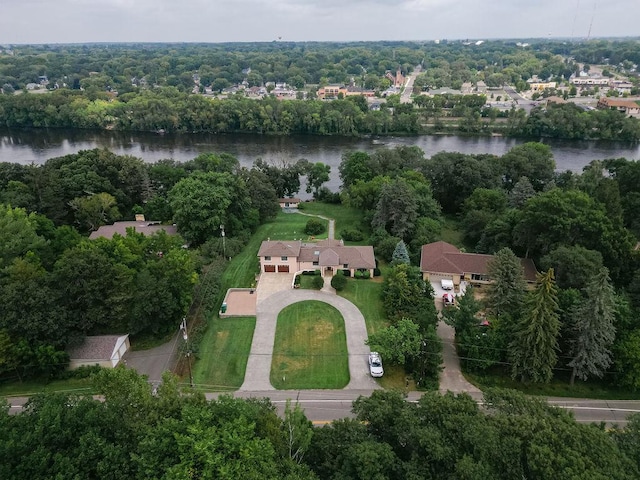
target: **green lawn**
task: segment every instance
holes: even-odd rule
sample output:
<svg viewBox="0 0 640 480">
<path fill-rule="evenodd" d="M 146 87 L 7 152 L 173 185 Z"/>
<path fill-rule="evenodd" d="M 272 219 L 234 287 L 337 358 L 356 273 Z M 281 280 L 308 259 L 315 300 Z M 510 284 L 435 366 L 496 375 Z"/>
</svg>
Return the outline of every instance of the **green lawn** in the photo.
<svg viewBox="0 0 640 480">
<path fill-rule="evenodd" d="M 302 289 L 306 289 L 317 290 L 312 286 L 313 279 L 317 276 L 313 275 L 300 275 L 300 288 Z"/>
<path fill-rule="evenodd" d="M 395 365 L 385 365 L 383 358 L 384 376 L 375 380 L 385 389 L 404 391 L 406 392 L 411 391 L 415 391 L 416 389 L 415 381 L 408 377 L 403 367 Z"/>
<path fill-rule="evenodd" d="M 239 317 L 235 318 L 216 319 L 210 322 L 205 337 L 200 345 L 199 359 L 194 369 L 194 383 L 199 387 L 205 390 L 229 390 L 239 388 L 243 382 L 255 325 L 255 317 Z"/>
<path fill-rule="evenodd" d="M 440 240 L 451 244 L 459 248 L 466 247 L 463 242 L 463 238 L 462 231 L 460 225 L 460 221 L 454 216 L 449 215 L 443 217 L 443 222 Z"/>
<path fill-rule="evenodd" d="M 70 394 L 89 394 L 93 393 L 92 379 L 88 378 L 77 379 L 72 377 L 71 379 L 46 381 L 48 380 L 29 379 L 23 382 L 13 382 L 0 384 L 0 396 L 29 396 L 37 393 L 54 392 L 60 392 Z"/>
<path fill-rule="evenodd" d="M 238 388 L 243 380 L 255 324 L 255 318 L 237 319 L 219 319 L 215 317 L 210 320 L 201 342 L 199 357 L 193 368 L 195 384 L 206 385 L 208 389 L 230 388 Z M 287 214 L 279 212 L 275 219 L 260 226 L 243 251 L 230 261 L 222 277 L 222 286 L 217 304 L 221 302 L 229 287 L 251 287 L 254 282 L 259 266 L 257 255 L 261 242 L 269 238 L 272 240 L 307 239 L 303 232 L 309 217 L 298 214 Z M 229 354 L 234 357 L 228 366 L 224 362 L 220 362 L 221 350 L 226 344 L 222 341 L 228 341 Z M 326 238 L 326 234 L 315 237 Z"/>
<path fill-rule="evenodd" d="M 273 386 L 278 389 L 342 389 L 349 383 L 348 359 L 344 321 L 340 313 L 333 307 L 320 301 L 304 301 L 289 306 L 282 310 L 278 316 L 270 379 Z"/>
<path fill-rule="evenodd" d="M 336 220 L 336 224 L 335 230 L 336 238 L 340 238 L 340 231 L 344 229 L 351 228 L 356 229 L 362 232 L 364 236 L 364 240 L 357 242 L 346 242 L 350 245 L 367 245 L 370 233 L 370 226 L 362 223 L 363 211 L 338 204 L 329 204 L 321 202 L 305 202 L 301 210 L 306 213 L 325 216 Z"/>
<path fill-rule="evenodd" d="M 511 379 L 508 370 L 498 368 L 488 373 L 480 374 L 464 372 L 465 377 L 475 385 L 481 388 L 493 387 L 515 389 L 529 395 L 535 395 L 549 397 L 564 397 L 619 400 L 635 400 L 640 399 L 640 393 L 634 393 L 617 389 L 595 380 L 586 382 L 576 380 L 574 386 L 569 385 L 568 371 L 565 376 L 557 376 L 548 384 L 524 384 Z"/>
<path fill-rule="evenodd" d="M 372 279 L 366 280 L 349 278 L 345 289 L 337 293 L 351 302 L 360 310 L 364 317 L 367 325 L 367 331 L 369 335 L 379 330 L 388 326 L 389 324 L 384 314 L 381 296 L 382 284 L 379 276 Z"/>
</svg>

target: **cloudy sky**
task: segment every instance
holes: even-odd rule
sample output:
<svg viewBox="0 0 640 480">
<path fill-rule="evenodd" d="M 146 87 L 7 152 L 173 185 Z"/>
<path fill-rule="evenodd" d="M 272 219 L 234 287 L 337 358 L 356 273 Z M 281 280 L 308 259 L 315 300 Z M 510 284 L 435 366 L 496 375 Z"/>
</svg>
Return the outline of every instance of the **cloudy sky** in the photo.
<svg viewBox="0 0 640 480">
<path fill-rule="evenodd" d="M 3 0 L 0 10 L 0 44 L 25 43 L 140 42 L 217 42 L 240 41 L 324 41 L 466 39 L 544 37 L 566 37 L 585 38 L 591 28 L 591 37 L 639 35 L 640 0 L 488 0 L 156 0 Z"/>
</svg>

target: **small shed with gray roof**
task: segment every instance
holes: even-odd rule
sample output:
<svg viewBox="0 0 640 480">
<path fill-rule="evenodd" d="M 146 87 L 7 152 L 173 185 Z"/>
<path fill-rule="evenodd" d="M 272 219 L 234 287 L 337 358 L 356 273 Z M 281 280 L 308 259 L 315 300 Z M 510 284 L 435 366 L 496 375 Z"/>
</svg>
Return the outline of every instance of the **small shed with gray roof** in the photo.
<svg viewBox="0 0 640 480">
<path fill-rule="evenodd" d="M 98 365 L 107 368 L 113 368 L 117 366 L 122 359 L 124 355 L 130 348 L 129 335 L 112 335 L 90 336 L 85 337 L 82 343 L 67 350 L 70 358 L 69 369 L 75 369 L 84 366 Z"/>
</svg>

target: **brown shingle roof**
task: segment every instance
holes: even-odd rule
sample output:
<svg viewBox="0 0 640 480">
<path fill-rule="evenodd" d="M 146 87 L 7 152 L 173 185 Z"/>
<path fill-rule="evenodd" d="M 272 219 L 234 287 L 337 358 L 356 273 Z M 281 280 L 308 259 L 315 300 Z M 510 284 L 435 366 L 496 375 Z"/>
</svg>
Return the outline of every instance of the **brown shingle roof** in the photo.
<svg viewBox="0 0 640 480">
<path fill-rule="evenodd" d="M 258 254 L 260 257 L 267 256 L 287 256 L 298 257 L 298 262 L 309 262 L 318 261 L 320 266 L 341 266 L 347 264 L 349 268 L 354 268 L 371 269 L 375 268 L 375 258 L 374 251 L 372 246 L 344 246 L 340 240 L 331 240 L 327 239 L 313 244 L 301 244 L 301 242 L 263 242 Z M 297 254 L 290 249 L 286 249 L 282 245 L 286 244 L 289 245 L 295 243 L 297 246 Z"/>
<path fill-rule="evenodd" d="M 630 100 L 618 99 L 605 97 L 599 98 L 599 102 L 610 107 L 640 108 L 640 105 L 634 101 Z"/>
<path fill-rule="evenodd" d="M 89 238 L 93 240 L 102 237 L 110 239 L 117 233 L 125 237 L 127 228 L 134 228 L 136 232 L 141 233 L 144 235 L 151 235 L 163 229 L 168 235 L 177 235 L 177 228 L 173 225 L 163 225 L 157 222 L 151 222 L 123 221 L 121 222 L 115 222 L 114 224 L 101 226 L 98 230 L 91 233 Z"/>
<path fill-rule="evenodd" d="M 339 254 L 334 250 L 330 248 L 324 248 L 319 255 L 319 266 L 333 266 L 341 264 Z"/>
<path fill-rule="evenodd" d="M 488 263 L 493 259 L 492 255 L 477 254 L 471 253 L 462 253 L 454 246 L 445 242 L 440 241 L 422 246 L 421 261 L 420 267 L 422 272 L 432 272 L 454 274 L 471 274 L 488 275 Z M 537 271 L 532 260 L 528 258 L 520 259 L 524 272 L 525 280 L 532 282 L 536 281 L 536 275 Z"/>
<path fill-rule="evenodd" d="M 266 256 L 285 256 L 298 257 L 300 253 L 301 241 L 263 241 L 257 256 L 263 257 Z"/>
</svg>

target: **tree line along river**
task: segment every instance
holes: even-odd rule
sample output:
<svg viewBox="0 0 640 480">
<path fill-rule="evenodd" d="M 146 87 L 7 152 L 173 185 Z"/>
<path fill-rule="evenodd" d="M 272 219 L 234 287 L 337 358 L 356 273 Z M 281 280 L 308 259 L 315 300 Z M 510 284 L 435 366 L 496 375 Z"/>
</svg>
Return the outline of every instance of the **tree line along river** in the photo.
<svg viewBox="0 0 640 480">
<path fill-rule="evenodd" d="M 331 180 L 325 185 L 336 192 L 340 185 L 338 170 L 342 154 L 347 150 L 375 151 L 376 149 L 401 145 L 414 145 L 420 147 L 427 158 L 441 151 L 461 152 L 466 154 L 483 153 L 502 155 L 525 140 L 500 137 L 467 137 L 451 135 L 427 135 L 408 137 L 357 138 L 347 137 L 295 136 L 277 136 L 234 134 L 219 135 L 211 134 L 161 135 L 148 133 L 72 130 L 43 130 L 0 131 L 0 162 L 11 162 L 23 164 L 43 164 L 47 159 L 95 148 L 106 148 L 119 155 L 132 155 L 150 163 L 169 158 L 179 161 L 189 160 L 204 152 L 226 152 L 235 156 L 242 166 L 250 167 L 257 158 L 270 162 L 294 162 L 302 157 L 312 162 L 322 162 L 331 166 Z M 558 171 L 570 170 L 580 172 L 591 160 L 622 157 L 632 160 L 640 160 L 640 145 L 614 142 L 546 140 L 543 141 L 551 146 Z"/>
</svg>

